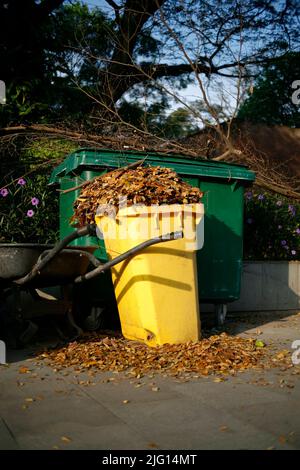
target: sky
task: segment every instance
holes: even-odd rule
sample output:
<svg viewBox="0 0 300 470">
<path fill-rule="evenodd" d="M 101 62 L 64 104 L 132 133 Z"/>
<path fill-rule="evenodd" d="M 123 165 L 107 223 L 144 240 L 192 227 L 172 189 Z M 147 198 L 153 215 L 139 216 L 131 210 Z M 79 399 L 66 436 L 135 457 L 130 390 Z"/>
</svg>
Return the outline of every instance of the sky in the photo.
<svg viewBox="0 0 300 470">
<path fill-rule="evenodd" d="M 112 8 L 107 4 L 105 0 L 82 0 L 84 4 L 85 3 L 89 6 L 96 6 L 100 7 L 100 8 L 108 11 L 112 11 Z"/>
<path fill-rule="evenodd" d="M 185 102 L 193 102 L 202 99 L 202 95 L 199 88 L 199 84 L 190 84 L 184 89 L 177 93 L 176 93 L 180 99 Z M 109 6 L 105 0 L 83 0 L 81 1 L 91 7 L 95 6 L 100 8 L 108 13 L 113 12 L 113 8 Z M 227 90 L 226 98 L 232 108 L 235 106 L 235 90 L 230 81 L 225 82 L 225 79 L 221 79 L 221 80 L 225 86 L 225 90 Z M 214 104 L 220 104 L 220 99 L 218 95 L 215 91 L 211 91 L 210 96 L 211 102 Z M 183 107 L 181 103 L 176 103 L 174 99 L 171 99 L 171 105 L 169 111 L 172 112 L 179 107 Z"/>
</svg>

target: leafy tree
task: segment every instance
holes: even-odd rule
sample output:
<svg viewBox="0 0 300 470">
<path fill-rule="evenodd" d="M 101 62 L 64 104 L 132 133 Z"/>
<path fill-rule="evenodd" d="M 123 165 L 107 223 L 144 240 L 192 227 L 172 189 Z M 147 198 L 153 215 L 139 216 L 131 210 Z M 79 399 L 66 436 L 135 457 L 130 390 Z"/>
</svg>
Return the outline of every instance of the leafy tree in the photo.
<svg viewBox="0 0 300 470">
<path fill-rule="evenodd" d="M 208 79 L 213 76 L 236 76 L 242 69 L 246 74 L 254 64 L 260 64 L 287 50 L 298 42 L 298 29 L 296 25 L 299 14 L 299 2 L 295 1 L 273 3 L 267 0 L 252 1 L 226 0 L 176 0 L 172 1 L 166 0 L 106 0 L 114 8 L 113 47 L 112 57 L 103 57 L 97 64 L 99 75 L 97 101 L 101 112 L 115 111 L 118 100 L 136 84 L 155 83 L 160 90 L 162 82 L 174 78 L 180 78 L 194 74 L 205 75 Z M 146 57 L 141 56 L 139 47 L 141 34 L 150 37 L 152 46 Z M 239 45 L 244 44 L 240 55 Z"/>
<path fill-rule="evenodd" d="M 0 32 L 0 77 L 6 82 L 7 90 L 7 105 L 0 108 L 0 121 L 4 125 L 11 122 L 48 122 L 52 120 L 80 120 L 90 111 L 92 104 L 88 96 L 81 92 L 80 86 L 84 86 L 87 91 L 89 86 L 96 81 L 95 67 L 91 68 L 91 60 L 85 61 L 83 56 L 78 49 L 79 44 L 88 47 L 90 52 L 94 52 L 97 43 L 97 53 L 107 53 L 109 40 L 103 31 L 111 24 L 103 12 L 96 8 L 91 11 L 87 6 L 79 2 L 49 1 L 45 0 L 39 3 L 32 0 L 19 1 L 15 0 L 8 0 L 0 3 L 0 14 L 3 19 L 4 28 Z M 102 37 L 101 43 L 98 37 Z"/>
<path fill-rule="evenodd" d="M 7 82 L 8 98 L 15 97 L 16 109 L 5 108 L 5 117 L 2 109 L 2 121 L 65 119 L 74 120 L 90 114 L 92 108 L 96 108 L 101 115 L 109 115 L 112 120 L 122 98 L 135 87 L 150 83 L 159 90 L 162 82 L 173 80 L 176 86 L 192 73 L 207 76 L 236 76 L 242 69 L 246 74 L 253 65 L 262 64 L 298 45 L 299 2 L 295 0 L 275 2 L 268 0 L 201 0 L 106 0 L 112 12 L 109 16 L 98 9 L 91 9 L 79 2 L 70 2 L 66 0 L 1 0 L 0 5 L 2 24 L 0 35 L 0 77 Z M 238 48 L 242 41 L 243 47 L 240 54 Z M 91 105 L 91 95 L 95 99 Z M 84 92 L 79 93 L 78 87 Z"/>
<path fill-rule="evenodd" d="M 265 123 L 271 125 L 279 124 L 280 125 L 286 125 L 292 127 L 300 127 L 300 106 L 292 102 L 292 83 L 300 78 L 300 52 L 290 52 L 277 59 L 274 60 L 267 65 L 264 70 L 255 83 L 252 93 L 249 93 L 247 98 L 241 107 L 238 114 L 238 118 L 248 120 L 255 123 Z"/>
<path fill-rule="evenodd" d="M 162 123 L 162 133 L 167 137 L 173 139 L 182 138 L 198 130 L 198 127 L 195 121 L 194 117 L 188 109 L 180 107 L 175 110 L 166 117 Z"/>
</svg>

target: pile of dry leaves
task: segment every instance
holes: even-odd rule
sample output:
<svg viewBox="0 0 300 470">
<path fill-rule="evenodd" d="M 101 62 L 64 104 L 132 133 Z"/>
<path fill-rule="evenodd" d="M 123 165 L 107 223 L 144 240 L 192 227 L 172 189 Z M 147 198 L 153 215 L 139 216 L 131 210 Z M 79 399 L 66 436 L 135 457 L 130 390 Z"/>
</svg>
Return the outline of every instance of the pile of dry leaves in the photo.
<svg viewBox="0 0 300 470">
<path fill-rule="evenodd" d="M 94 223 L 94 218 L 99 206 L 105 207 L 109 205 L 115 207 L 116 210 L 124 205 L 142 204 L 148 206 L 152 205 L 194 203 L 199 202 L 203 194 L 199 188 L 192 187 L 181 179 L 175 172 L 168 168 L 154 167 L 140 167 L 133 169 L 117 169 L 84 184 L 80 195 L 74 203 L 74 212 L 73 221 L 76 221 L 78 226 Z"/>
<path fill-rule="evenodd" d="M 168 375 L 177 376 L 188 373 L 195 373 L 201 375 L 207 375 L 217 373 L 225 374 L 257 366 L 259 359 L 263 353 L 262 349 L 256 347 L 255 340 L 232 336 L 222 333 L 197 342 L 172 345 L 168 344 L 154 348 L 150 348 L 143 344 L 127 340 L 122 337 L 110 337 L 96 334 L 71 343 L 66 347 L 41 353 L 37 358 L 44 360 L 51 366 L 60 369 L 70 366 L 82 371 L 93 368 L 103 371 L 128 372 L 136 377 L 155 372 L 161 372 Z"/>
</svg>

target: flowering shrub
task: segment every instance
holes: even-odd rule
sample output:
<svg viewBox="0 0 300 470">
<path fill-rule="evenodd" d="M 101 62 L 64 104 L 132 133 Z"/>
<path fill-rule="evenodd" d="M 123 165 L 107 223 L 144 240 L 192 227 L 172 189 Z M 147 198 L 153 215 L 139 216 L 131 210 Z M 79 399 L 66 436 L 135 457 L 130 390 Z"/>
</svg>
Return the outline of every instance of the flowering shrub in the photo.
<svg viewBox="0 0 300 470">
<path fill-rule="evenodd" d="M 250 260 L 300 260 L 300 205 L 282 197 L 263 192 L 248 191 L 245 195 L 244 240 L 244 258 Z"/>
<path fill-rule="evenodd" d="M 6 242 L 53 243 L 58 239 L 58 200 L 57 193 L 52 189 L 47 186 L 49 177 L 48 171 L 45 173 L 19 179 L 13 183 L 0 189 L 0 243 Z"/>
<path fill-rule="evenodd" d="M 46 137 L 36 138 L 31 141 L 20 137 L 18 141 L 14 141 L 14 149 L 4 147 L 0 148 L 1 171 L 0 180 L 0 242 L 41 243 L 52 243 L 58 239 L 58 222 L 59 218 L 58 197 L 57 191 L 49 187 L 48 183 L 52 168 L 58 164 L 69 153 L 76 149 L 78 144 L 62 139 L 50 139 Z M 31 171 L 30 176 L 18 177 Z"/>
</svg>

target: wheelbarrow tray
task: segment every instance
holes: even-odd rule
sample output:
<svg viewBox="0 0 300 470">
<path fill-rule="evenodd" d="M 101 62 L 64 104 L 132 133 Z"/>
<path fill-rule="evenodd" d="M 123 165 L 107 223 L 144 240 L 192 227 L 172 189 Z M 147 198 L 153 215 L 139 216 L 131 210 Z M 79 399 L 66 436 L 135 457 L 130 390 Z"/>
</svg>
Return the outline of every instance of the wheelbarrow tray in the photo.
<svg viewBox="0 0 300 470">
<path fill-rule="evenodd" d="M 45 251 L 53 248 L 53 245 L 41 244 L 33 244 L 26 243 L 22 244 L 0 244 L 0 284 L 6 284 L 11 282 L 26 275 L 32 268 Z M 83 246 L 83 249 L 64 249 L 53 259 L 45 266 L 38 277 L 34 279 L 31 285 L 37 286 L 46 286 L 70 283 L 77 276 L 85 274 L 88 268 L 90 261 L 85 251 L 89 252 L 91 250 L 85 250 Z"/>
</svg>

